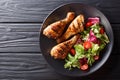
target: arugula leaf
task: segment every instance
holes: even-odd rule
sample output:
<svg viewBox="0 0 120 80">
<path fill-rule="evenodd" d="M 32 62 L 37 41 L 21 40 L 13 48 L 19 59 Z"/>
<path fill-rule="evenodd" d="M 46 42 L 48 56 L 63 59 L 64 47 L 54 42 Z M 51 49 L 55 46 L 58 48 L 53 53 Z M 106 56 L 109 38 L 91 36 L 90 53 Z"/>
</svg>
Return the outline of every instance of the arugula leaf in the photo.
<svg viewBox="0 0 120 80">
<path fill-rule="evenodd" d="M 100 45 L 99 51 L 100 51 L 104 49 L 106 44 L 104 44 L 104 43 Z"/>
<path fill-rule="evenodd" d="M 81 54 L 84 53 L 84 48 L 81 44 L 78 44 L 74 45 L 75 50 L 79 53 Z M 77 56 L 77 55 L 76 54 L 76 56 Z"/>
<path fill-rule="evenodd" d="M 82 40 L 87 40 L 89 36 L 89 30 L 86 30 L 81 33 L 82 36 Z"/>
<path fill-rule="evenodd" d="M 102 34 L 96 34 L 97 39 L 98 38 L 101 38 L 102 36 Z"/>
<path fill-rule="evenodd" d="M 65 60 L 66 64 L 65 62 L 64 68 L 67 68 L 72 69 L 72 67 L 75 67 L 80 68 L 80 64 L 78 60 L 81 58 L 82 58 L 86 55 L 82 55 L 84 54 L 84 47 L 81 45 L 79 44 L 74 46 L 76 53 L 76 54 L 77 55 L 73 56 L 69 53 L 66 59 Z"/>
<path fill-rule="evenodd" d="M 91 30 L 95 33 L 99 33 L 100 29 L 100 25 L 99 24 L 95 24 L 91 26 Z"/>
<path fill-rule="evenodd" d="M 87 62 L 91 67 L 92 65 L 95 61 L 93 56 L 90 54 L 86 55 L 87 59 L 88 58 Z"/>
<path fill-rule="evenodd" d="M 92 50 L 91 51 L 92 55 L 97 55 L 95 54 L 99 53 L 99 48 L 100 48 L 98 44 L 92 44 Z"/>
<path fill-rule="evenodd" d="M 109 43 L 110 42 L 108 36 L 107 37 L 106 33 L 104 33 L 103 36 L 104 41 L 107 43 Z"/>
</svg>

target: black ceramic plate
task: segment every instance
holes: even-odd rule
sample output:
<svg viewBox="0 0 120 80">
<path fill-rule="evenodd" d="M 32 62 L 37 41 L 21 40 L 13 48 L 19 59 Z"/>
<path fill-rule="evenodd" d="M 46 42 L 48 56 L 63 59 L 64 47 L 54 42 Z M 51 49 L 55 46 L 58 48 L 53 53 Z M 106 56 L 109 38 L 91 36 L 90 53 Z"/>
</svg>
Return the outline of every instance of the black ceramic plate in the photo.
<svg viewBox="0 0 120 80">
<path fill-rule="evenodd" d="M 50 13 L 43 23 L 40 34 L 40 45 L 41 51 L 43 55 L 47 61 L 55 70 L 57 72 L 63 75 L 70 76 L 78 77 L 87 75 L 92 73 L 99 69 L 106 61 L 110 55 L 111 51 L 112 51 L 113 43 L 113 32 L 110 24 L 106 17 L 105 17 L 103 13 L 100 12 L 100 11 L 93 7 L 79 3 L 72 3 L 64 5 L 63 5 L 59 7 L 52 11 L 52 13 Z M 97 16 L 100 17 L 101 23 L 102 24 L 104 25 L 105 29 L 106 32 L 110 40 L 110 42 L 106 47 L 102 53 L 101 54 L 103 55 L 100 55 L 100 60 L 95 63 L 91 68 L 90 66 L 90 69 L 86 71 L 82 71 L 79 69 L 67 70 L 69 69 L 64 69 L 64 62 L 65 64 L 64 60 L 57 60 L 53 59 L 50 55 L 50 52 L 51 48 L 57 44 L 55 40 L 47 38 L 47 37 L 42 34 L 43 33 L 43 29 L 49 25 L 50 24 L 61 19 L 65 18 L 66 14 L 70 11 L 76 12 L 75 13 L 76 15 L 80 14 L 84 14 L 86 20 L 89 17 L 93 17 Z"/>
</svg>

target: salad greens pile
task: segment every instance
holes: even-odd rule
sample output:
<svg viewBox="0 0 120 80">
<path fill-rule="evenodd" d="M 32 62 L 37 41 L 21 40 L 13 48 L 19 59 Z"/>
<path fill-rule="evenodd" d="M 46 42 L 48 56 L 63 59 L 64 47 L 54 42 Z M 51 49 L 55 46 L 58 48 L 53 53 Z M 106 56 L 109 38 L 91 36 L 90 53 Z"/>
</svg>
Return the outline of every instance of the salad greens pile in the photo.
<svg viewBox="0 0 120 80">
<path fill-rule="evenodd" d="M 96 18 L 88 18 L 88 21 L 85 26 L 85 30 L 81 33 L 79 34 L 81 34 L 81 38 L 79 40 L 81 41 L 77 41 L 80 43 L 76 43 L 73 47 L 73 48 L 75 51 L 75 55 L 72 55 L 71 52 L 69 52 L 67 58 L 65 59 L 65 63 L 64 68 L 67 68 L 71 70 L 73 68 L 78 68 L 84 70 L 88 69 L 89 66 L 92 66 L 95 61 L 98 60 L 100 52 L 103 50 L 109 41 L 108 36 L 106 34 L 104 29 L 102 25 L 100 25 L 99 18 L 95 17 Z"/>
</svg>

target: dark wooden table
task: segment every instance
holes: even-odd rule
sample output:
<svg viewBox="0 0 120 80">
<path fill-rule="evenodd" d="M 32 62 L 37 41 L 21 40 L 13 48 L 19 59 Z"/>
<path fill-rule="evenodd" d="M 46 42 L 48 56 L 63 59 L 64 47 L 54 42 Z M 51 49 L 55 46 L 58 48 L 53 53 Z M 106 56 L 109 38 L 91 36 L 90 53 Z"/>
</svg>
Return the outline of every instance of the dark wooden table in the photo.
<svg viewBox="0 0 120 80">
<path fill-rule="evenodd" d="M 118 0 L 0 0 L 0 80 L 50 80 L 120 80 L 120 30 L 120 1 Z M 56 73 L 47 63 L 43 57 L 41 53 L 41 51 L 39 47 L 39 31 L 41 27 L 41 25 L 46 16 L 55 8 L 63 4 L 67 3 L 71 3 L 72 2 L 79 2 L 90 5 L 95 7 L 104 13 L 109 20 L 112 26 L 114 33 L 115 38 L 114 43 L 113 51 L 112 51 L 111 55 L 106 63 L 96 72 L 88 76 L 79 78 L 72 78 L 63 76 Z"/>
</svg>

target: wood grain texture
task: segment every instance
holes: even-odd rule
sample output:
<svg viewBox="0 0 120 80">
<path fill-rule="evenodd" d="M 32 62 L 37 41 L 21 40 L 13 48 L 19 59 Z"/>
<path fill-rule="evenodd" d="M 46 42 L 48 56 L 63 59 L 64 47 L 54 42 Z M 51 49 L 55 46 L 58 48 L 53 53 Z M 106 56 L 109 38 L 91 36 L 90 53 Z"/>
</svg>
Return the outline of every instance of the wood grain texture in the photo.
<svg viewBox="0 0 120 80">
<path fill-rule="evenodd" d="M 1 78 L 5 79 L 3 78 L 8 79 L 6 78 L 11 79 L 13 79 L 11 80 L 18 78 L 18 79 L 22 79 L 27 78 L 28 80 L 30 79 L 39 77 L 40 79 L 45 78 L 43 79 L 47 78 L 45 77 L 46 75 L 48 79 L 49 78 L 53 78 L 51 79 L 57 78 L 57 74 L 51 69 L 44 59 L 42 55 L 37 53 L 38 54 L 34 53 L 0 53 L 0 73 L 3 73 L 1 74 L 0 75 L 0 80 Z"/>
<path fill-rule="evenodd" d="M 120 48 L 120 37 L 120 33 L 119 35 L 120 29 L 120 18 L 119 20 L 120 14 L 120 1 L 118 0 L 0 0 L 0 80 L 120 80 Z M 52 67 L 49 66 L 42 55 L 41 51 L 39 47 L 39 33 L 41 26 L 41 24 L 48 14 L 54 9 L 59 6 L 67 3 L 71 3 L 72 2 L 78 2 L 86 4 L 88 4 L 97 8 L 104 13 L 112 25 L 114 36 L 115 37 L 113 50 L 107 62 L 96 72 L 88 76 L 79 78 L 75 78 L 67 77 L 57 74 Z"/>
<path fill-rule="evenodd" d="M 92 6 L 96 7 L 103 12 L 110 21 L 112 23 L 119 23 L 120 21 L 119 16 L 120 18 L 120 8 L 119 10 L 120 4 L 119 6 L 120 2 L 119 0 L 90 0 L 92 1 L 86 0 L 1 0 L 0 3 L 0 22 L 43 22 L 43 21 L 48 14 L 54 9 L 59 6 L 67 3 L 78 2 L 85 4 L 88 4 Z"/>
<path fill-rule="evenodd" d="M 119 74 L 120 68 L 119 70 L 120 64 L 120 54 L 119 56 L 120 50 L 119 51 L 120 44 L 119 39 L 120 37 L 115 37 L 115 45 L 112 52 L 110 57 L 106 64 L 98 71 L 95 73 L 87 77 L 77 78 L 71 78 L 60 75 L 55 72 L 47 63 L 43 57 L 39 48 L 39 31 L 41 27 L 41 24 L 13 24 L 7 23 L 9 24 L 0 24 L 0 74 L 0 79 L 17 80 L 56 80 L 62 80 L 60 79 L 69 80 L 80 80 L 78 79 L 86 80 L 90 79 L 101 80 L 115 80 L 113 79 L 119 80 Z M 120 24 L 112 24 L 113 32 L 114 30 L 114 35 L 120 36 L 120 34 L 118 34 L 120 30 L 119 28 Z M 104 75 L 106 74 L 109 74 L 109 76 Z M 117 66 L 114 66 L 115 65 Z M 112 76 L 113 75 L 115 76 Z"/>
<path fill-rule="evenodd" d="M 22 80 L 59 80 L 63 79 L 66 80 L 81 80 L 79 79 L 85 80 L 89 80 L 87 79 L 94 80 L 92 79 L 97 80 L 112 80 L 116 79 L 114 80 L 119 80 L 119 75 L 120 77 L 119 71 L 120 73 L 120 67 L 119 69 L 120 65 L 120 54 L 118 57 L 117 55 L 111 56 L 104 66 L 101 68 L 96 72 L 86 77 L 78 78 L 74 78 L 66 77 L 58 74 L 54 71 L 55 70 L 51 68 L 44 59 L 42 55 L 37 53 L 0 53 L 0 80 L 2 79 L 11 80 L 19 80 L 17 79 Z"/>
<path fill-rule="evenodd" d="M 41 24 L 0 24 L 0 52 L 38 52 L 38 53 L 42 51 L 40 51 L 39 42 L 39 36 L 40 32 Z M 120 50 L 118 48 L 120 47 L 119 43 L 120 45 L 119 39 L 120 41 L 120 37 L 115 37 L 115 43 L 114 43 L 115 45 L 113 50 L 113 54 L 118 54 L 119 56 Z M 114 32 L 114 36 L 120 36 L 120 34 L 118 34 L 120 30 L 119 28 L 120 24 L 112 24 L 113 32 Z"/>
<path fill-rule="evenodd" d="M 40 52 L 39 45 L 39 36 L 40 26 L 42 25 L 38 24 L 0 24 L 0 52 Z"/>
</svg>

